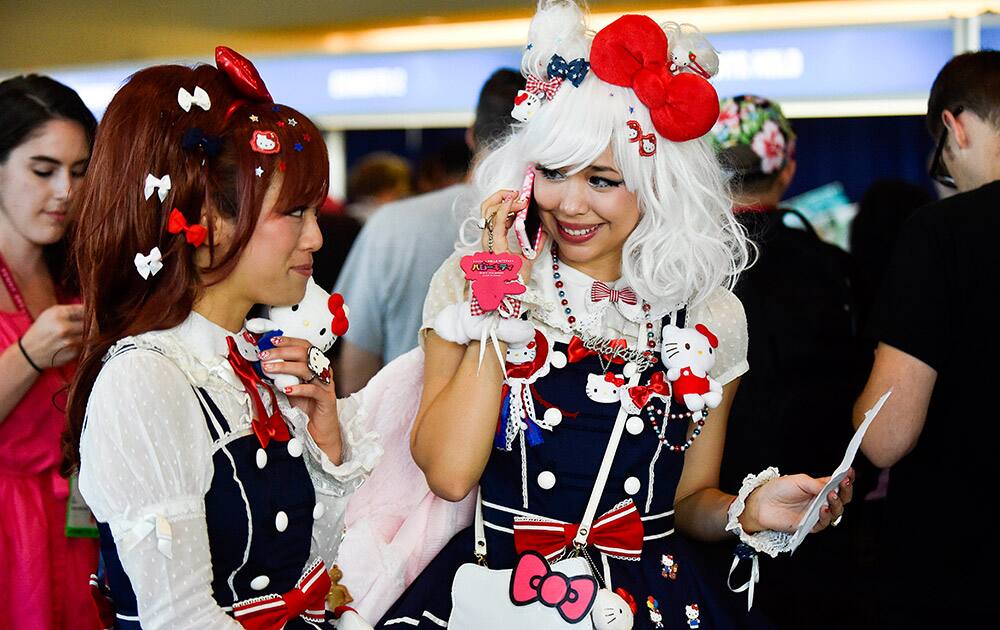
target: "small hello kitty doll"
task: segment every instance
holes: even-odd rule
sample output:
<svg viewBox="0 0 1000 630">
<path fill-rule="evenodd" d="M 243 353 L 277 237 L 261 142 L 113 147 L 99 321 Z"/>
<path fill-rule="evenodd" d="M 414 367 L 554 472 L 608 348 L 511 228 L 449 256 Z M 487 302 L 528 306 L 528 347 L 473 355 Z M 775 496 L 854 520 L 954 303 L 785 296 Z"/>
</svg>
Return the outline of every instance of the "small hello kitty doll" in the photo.
<svg viewBox="0 0 1000 630">
<path fill-rule="evenodd" d="M 511 116 L 515 119 L 521 122 L 527 122 L 537 111 L 542 101 L 541 97 L 523 90 L 519 90 L 514 101 L 514 106 L 511 112 Z"/>
<path fill-rule="evenodd" d="M 685 612 L 688 620 L 687 622 L 689 627 L 693 630 L 700 627 L 700 613 L 698 604 L 692 604 L 685 607 Z"/>
<path fill-rule="evenodd" d="M 330 295 L 309 278 L 303 300 L 293 306 L 265 307 L 264 318 L 252 318 L 246 324 L 248 330 L 259 335 L 258 346 L 261 351 L 274 347 L 269 340 L 278 335 L 305 339 L 312 344 L 308 357 L 310 369 L 317 374 L 324 374 L 329 378 L 330 362 L 324 353 L 330 349 L 338 337 L 347 331 L 349 310 L 339 294 Z M 296 376 L 276 373 L 273 377 L 274 384 L 280 389 L 301 383 Z"/>
<path fill-rule="evenodd" d="M 591 613 L 591 617 L 595 630 L 629 630 L 633 627 L 636 605 L 633 597 L 621 588 L 612 591 L 603 587 L 597 593 Z"/>
<path fill-rule="evenodd" d="M 619 403 L 622 398 L 623 389 L 626 381 L 623 377 L 609 372 L 603 375 L 593 374 L 588 374 L 586 393 L 589 399 L 599 403 Z"/>
<path fill-rule="evenodd" d="M 664 578 L 668 578 L 672 580 L 677 580 L 678 566 L 674 558 L 672 555 L 667 554 L 661 556 L 662 571 L 661 573 Z"/>
<path fill-rule="evenodd" d="M 658 608 L 658 602 L 653 596 L 649 596 L 646 603 L 649 610 L 650 619 L 656 628 L 663 628 L 664 626 L 662 622 L 663 617 Z"/>
<path fill-rule="evenodd" d="M 678 27 L 672 36 L 668 33 L 669 46 L 671 62 L 669 69 L 672 73 L 690 72 L 701 76 L 707 80 L 716 75 L 719 70 L 719 60 L 718 53 L 699 30 L 690 25 L 685 24 Z"/>
<path fill-rule="evenodd" d="M 551 430 L 563 420 L 563 413 L 555 407 L 546 408 L 540 418 L 529 386 L 554 369 L 560 369 L 566 365 L 567 359 L 564 353 L 552 349 L 551 343 L 542 332 L 536 329 L 532 340 L 524 345 L 509 345 L 505 357 L 506 378 L 503 386 L 501 410 L 498 429 L 494 442 L 495 447 L 509 451 L 519 431 L 525 431 L 528 444 L 534 446 L 544 441 L 540 429 Z"/>
<path fill-rule="evenodd" d="M 698 324 L 694 329 L 686 328 L 682 329 L 672 325 L 663 327 L 663 361 L 667 371 L 667 379 L 671 381 L 675 400 L 682 403 L 691 411 L 717 407 L 722 401 L 722 386 L 708 375 L 715 362 L 715 350 L 718 346 L 718 338 L 702 324 Z"/>
</svg>

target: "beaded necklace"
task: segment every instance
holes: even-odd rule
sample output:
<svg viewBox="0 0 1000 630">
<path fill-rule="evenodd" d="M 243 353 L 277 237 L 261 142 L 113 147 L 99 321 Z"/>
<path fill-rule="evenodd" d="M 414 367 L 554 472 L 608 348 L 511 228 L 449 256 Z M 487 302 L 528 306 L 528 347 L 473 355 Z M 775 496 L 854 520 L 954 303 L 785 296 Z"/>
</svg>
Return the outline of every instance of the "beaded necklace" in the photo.
<svg viewBox="0 0 1000 630">
<path fill-rule="evenodd" d="M 564 283 L 561 279 L 560 265 L 557 246 L 553 243 L 551 249 L 553 280 L 571 332 L 577 336 L 584 342 L 584 346 L 600 355 L 610 355 L 635 363 L 640 372 L 658 362 L 658 357 L 654 356 L 655 338 L 654 326 L 650 318 L 651 305 L 643 299 L 642 308 L 645 319 L 645 327 L 647 334 L 647 350 L 640 352 L 634 349 L 623 348 L 611 344 L 611 340 L 586 334 L 582 331 L 575 328 L 577 320 L 570 306 L 566 295 Z"/>
<path fill-rule="evenodd" d="M 707 414 L 705 410 L 700 410 L 695 412 L 689 411 L 678 413 L 667 413 L 662 409 L 656 408 L 651 401 L 646 407 L 647 417 L 659 442 L 673 452 L 685 452 L 701 434 Z M 671 445 L 666 436 L 667 427 L 670 420 L 679 420 L 682 419 L 694 421 L 696 425 L 692 434 L 682 445 Z M 660 428 L 657 417 L 663 418 L 666 414 L 667 419 Z M 664 404 L 669 405 L 669 401 Z"/>
</svg>

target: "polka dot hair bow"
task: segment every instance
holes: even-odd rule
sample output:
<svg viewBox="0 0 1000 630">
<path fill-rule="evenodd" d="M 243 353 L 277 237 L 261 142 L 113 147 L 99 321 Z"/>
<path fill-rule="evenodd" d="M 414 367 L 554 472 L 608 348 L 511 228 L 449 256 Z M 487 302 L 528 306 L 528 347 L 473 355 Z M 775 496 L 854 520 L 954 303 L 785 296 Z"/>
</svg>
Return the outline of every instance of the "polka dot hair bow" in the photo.
<svg viewBox="0 0 1000 630">
<path fill-rule="evenodd" d="M 659 134 L 671 141 L 680 142 L 698 138 L 709 132 L 719 117 L 719 105 L 716 91 L 708 81 L 696 74 L 682 73 L 675 76 L 669 69 L 668 40 L 660 26 L 647 16 L 625 15 L 598 32 L 593 41 L 590 58 L 591 67 L 596 75 L 607 83 L 631 88 L 642 103 L 648 107 L 653 124 Z"/>
</svg>

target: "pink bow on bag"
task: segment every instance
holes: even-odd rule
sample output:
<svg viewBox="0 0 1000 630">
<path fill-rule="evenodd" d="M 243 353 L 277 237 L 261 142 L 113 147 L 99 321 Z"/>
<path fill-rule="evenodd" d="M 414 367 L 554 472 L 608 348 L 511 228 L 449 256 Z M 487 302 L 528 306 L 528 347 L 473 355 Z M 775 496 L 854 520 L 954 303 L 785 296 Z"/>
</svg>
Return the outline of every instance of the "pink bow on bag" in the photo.
<svg viewBox="0 0 1000 630">
<path fill-rule="evenodd" d="M 547 561 L 538 552 L 528 551 L 521 555 L 513 572 L 510 585 L 510 598 L 514 605 L 523 606 L 538 602 L 550 608 L 556 608 L 563 619 L 570 623 L 577 623 L 589 614 L 595 600 L 598 586 L 596 580 L 590 575 L 571 577 L 551 570 Z"/>
</svg>

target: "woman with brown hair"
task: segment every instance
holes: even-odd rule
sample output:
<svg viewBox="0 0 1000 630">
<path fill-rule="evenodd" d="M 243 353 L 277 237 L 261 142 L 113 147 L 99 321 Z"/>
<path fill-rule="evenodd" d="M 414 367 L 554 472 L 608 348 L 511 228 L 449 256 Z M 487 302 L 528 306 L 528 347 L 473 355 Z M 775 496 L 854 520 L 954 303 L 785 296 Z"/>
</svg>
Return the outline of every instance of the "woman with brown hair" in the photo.
<svg viewBox="0 0 1000 630">
<path fill-rule="evenodd" d="M 86 171 L 97 121 L 74 90 L 48 77 L 28 74 L 0 82 L 0 375 L 0 525 L 0 589 L 12 604 L 0 608 L 0 628 L 90 628 L 78 618 L 90 608 L 86 579 L 97 556 L 94 540 L 68 538 L 65 532 L 69 486 L 59 475 L 60 437 L 65 425 L 65 391 L 77 350 L 83 310 L 70 281 L 64 277 L 67 200 Z"/>
<path fill-rule="evenodd" d="M 318 372 L 307 359 L 312 349 L 306 340 L 277 336 L 272 350 L 259 354 L 243 323 L 254 304 L 293 305 L 303 299 L 315 252 L 322 244 L 315 213 L 327 194 L 328 159 L 320 131 L 301 113 L 274 102 L 250 61 L 221 46 L 214 66 L 157 66 L 135 73 L 110 103 L 97 137 L 90 173 L 74 204 L 80 215 L 74 253 L 84 291 L 84 349 L 71 396 L 67 464 L 80 466 L 80 488 L 99 523 L 104 575 L 97 582 L 111 593 L 115 628 L 315 627 L 324 623 L 324 599 L 330 584 L 323 562 L 332 560 L 341 538 L 344 501 L 370 470 L 380 451 L 374 435 L 361 431 L 362 399 L 336 400 L 328 371 Z M 295 375 L 302 383 L 276 391 L 261 375 Z"/>
</svg>

